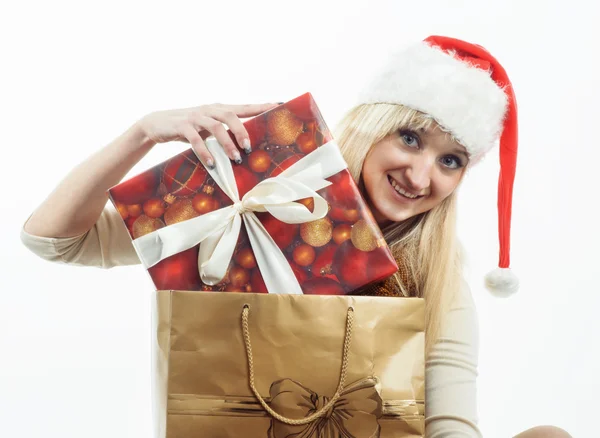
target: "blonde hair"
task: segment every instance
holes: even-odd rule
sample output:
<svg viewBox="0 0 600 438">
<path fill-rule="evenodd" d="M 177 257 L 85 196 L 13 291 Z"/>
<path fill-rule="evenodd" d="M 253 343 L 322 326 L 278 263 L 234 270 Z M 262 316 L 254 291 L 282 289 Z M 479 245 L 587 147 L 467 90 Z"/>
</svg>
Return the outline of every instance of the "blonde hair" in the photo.
<svg viewBox="0 0 600 438">
<path fill-rule="evenodd" d="M 456 191 L 438 205 L 429 211 L 403 221 L 394 223 L 386 227 L 383 232 L 390 249 L 403 265 L 416 289 L 416 296 L 426 299 L 426 352 L 428 352 L 440 335 L 441 322 L 461 284 L 461 267 L 460 252 L 456 236 Z M 335 138 L 347 163 L 350 172 L 367 199 L 361 175 L 363 164 L 373 145 L 399 129 L 429 129 L 439 126 L 430 116 L 402 105 L 379 103 L 359 105 L 351 109 L 338 124 L 335 131 Z M 408 297 L 411 288 L 404 283 L 398 272 L 394 278 L 401 292 Z"/>
</svg>

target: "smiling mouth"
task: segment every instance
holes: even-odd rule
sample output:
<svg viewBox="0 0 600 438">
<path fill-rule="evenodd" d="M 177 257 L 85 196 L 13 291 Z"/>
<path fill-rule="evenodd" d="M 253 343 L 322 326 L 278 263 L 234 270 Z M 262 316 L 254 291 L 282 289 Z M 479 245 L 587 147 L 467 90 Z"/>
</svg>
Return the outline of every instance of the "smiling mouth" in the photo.
<svg viewBox="0 0 600 438">
<path fill-rule="evenodd" d="M 398 182 L 389 175 L 388 176 L 388 180 L 393 188 L 397 193 L 405 198 L 413 200 L 423 197 L 423 195 L 417 195 L 407 191 L 398 184 Z"/>
</svg>

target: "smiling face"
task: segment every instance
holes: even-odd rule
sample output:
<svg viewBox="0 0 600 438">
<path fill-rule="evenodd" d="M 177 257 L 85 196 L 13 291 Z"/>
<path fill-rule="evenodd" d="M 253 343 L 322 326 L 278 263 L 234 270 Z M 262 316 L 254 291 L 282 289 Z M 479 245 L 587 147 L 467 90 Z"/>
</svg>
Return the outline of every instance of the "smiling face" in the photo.
<svg viewBox="0 0 600 438">
<path fill-rule="evenodd" d="M 392 222 L 399 222 L 428 211 L 438 205 L 453 192 L 461 181 L 469 157 L 465 148 L 453 140 L 434 123 L 430 128 L 415 131 L 407 130 L 399 130 L 387 136 L 373 146 L 365 159 L 362 170 L 362 176 L 369 201 L 374 217 L 381 226 Z"/>
</svg>

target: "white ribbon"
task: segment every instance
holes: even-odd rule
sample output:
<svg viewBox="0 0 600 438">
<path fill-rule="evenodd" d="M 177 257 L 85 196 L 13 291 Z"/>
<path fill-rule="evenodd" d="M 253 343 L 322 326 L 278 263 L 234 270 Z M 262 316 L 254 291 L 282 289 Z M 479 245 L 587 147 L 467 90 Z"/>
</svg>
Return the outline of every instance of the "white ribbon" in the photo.
<svg viewBox="0 0 600 438">
<path fill-rule="evenodd" d="M 273 293 L 303 294 L 302 290 L 287 259 L 253 212 L 268 212 L 280 221 L 291 224 L 298 224 L 317 220 L 327 215 L 328 203 L 316 192 L 330 185 L 326 179 L 338 173 L 347 167 L 336 143 L 331 141 L 302 158 L 277 176 L 261 181 L 240 199 L 231 163 L 218 141 L 212 136 L 204 141 L 215 160 L 215 169 L 206 168 L 210 175 L 227 196 L 233 201 L 233 205 L 181 222 L 167 226 L 133 240 L 133 244 L 143 265 L 148 268 L 171 256 L 200 244 L 198 263 L 200 277 L 205 284 L 213 285 L 222 281 L 230 264 L 239 235 L 243 219 L 254 255 L 268 291 Z M 313 212 L 296 200 L 312 198 L 314 202 Z"/>
</svg>

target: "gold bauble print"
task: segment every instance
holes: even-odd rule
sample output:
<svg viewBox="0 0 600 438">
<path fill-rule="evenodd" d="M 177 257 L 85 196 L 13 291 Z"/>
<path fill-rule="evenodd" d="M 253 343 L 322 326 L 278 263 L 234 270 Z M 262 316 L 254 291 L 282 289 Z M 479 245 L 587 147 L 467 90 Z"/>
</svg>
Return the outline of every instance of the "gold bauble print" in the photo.
<svg viewBox="0 0 600 438">
<path fill-rule="evenodd" d="M 133 237 L 137 238 L 155 231 L 165 226 L 165 223 L 161 219 L 157 218 L 151 218 L 143 214 L 142 213 L 135 221 L 132 226 Z"/>
<path fill-rule="evenodd" d="M 308 244 L 314 247 L 321 247 L 327 244 L 331 240 L 333 231 L 333 225 L 330 219 L 325 217 L 314 221 L 302 224 L 300 228 L 300 234 L 303 241 Z"/>
<path fill-rule="evenodd" d="M 372 225 L 370 225 L 366 220 L 361 219 L 352 226 L 351 236 L 351 240 L 354 246 L 358 249 L 365 252 L 372 251 L 378 247 L 377 236 L 377 232 Z"/>
<path fill-rule="evenodd" d="M 167 209 L 164 215 L 164 218 L 166 225 L 169 225 L 188 220 L 200 215 L 193 207 L 192 199 L 186 198 L 182 198 L 184 199 L 179 199 L 172 203 Z"/>
<path fill-rule="evenodd" d="M 296 140 L 303 130 L 303 122 L 296 118 L 294 114 L 285 108 L 282 108 L 273 112 L 268 115 L 267 126 L 270 142 L 276 145 L 285 146 L 293 144 Z"/>
</svg>

